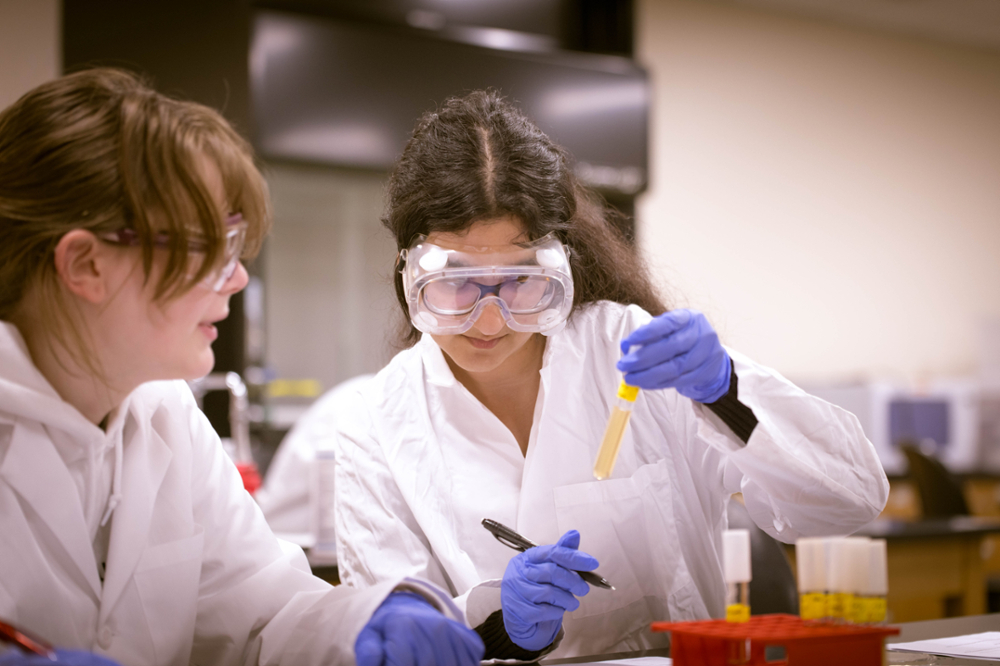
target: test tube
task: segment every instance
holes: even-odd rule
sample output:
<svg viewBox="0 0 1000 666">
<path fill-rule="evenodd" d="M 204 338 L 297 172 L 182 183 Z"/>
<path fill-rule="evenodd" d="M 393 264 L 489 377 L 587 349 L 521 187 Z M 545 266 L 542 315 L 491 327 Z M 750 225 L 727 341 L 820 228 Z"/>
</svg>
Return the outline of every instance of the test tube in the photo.
<svg viewBox="0 0 1000 666">
<path fill-rule="evenodd" d="M 831 540 L 828 555 L 828 582 L 829 586 L 828 609 L 828 616 L 836 622 L 856 622 L 859 607 L 855 602 L 855 598 L 867 583 L 864 579 L 867 575 L 869 539 L 862 537 L 842 537 Z"/>
<path fill-rule="evenodd" d="M 311 466 L 310 491 L 309 496 L 310 500 L 311 526 L 314 538 L 314 544 L 310 552 L 310 559 L 323 564 L 330 562 L 336 563 L 336 551 L 334 503 L 335 471 L 336 467 L 335 450 L 324 442 L 315 452 L 315 456 Z"/>
<path fill-rule="evenodd" d="M 821 620 L 827 618 L 827 576 L 826 553 L 827 548 L 824 538 L 806 537 L 797 540 L 795 548 L 800 615 L 803 620 Z"/>
<path fill-rule="evenodd" d="M 865 609 L 863 621 L 868 624 L 884 624 L 886 619 L 887 601 L 887 562 L 886 541 L 882 539 L 872 539 L 869 543 L 869 554 L 867 585 L 865 596 Z"/>
<path fill-rule="evenodd" d="M 851 585 L 854 596 L 847 618 L 848 621 L 857 624 L 863 624 L 867 622 L 867 596 L 869 585 L 870 539 L 866 537 L 848 537 L 848 551 Z"/>
<path fill-rule="evenodd" d="M 751 576 L 750 538 L 748 530 L 744 529 L 724 530 L 722 543 L 724 576 L 727 585 L 726 604 L 726 620 L 730 622 L 748 622 L 750 617 L 749 584 Z"/>
<path fill-rule="evenodd" d="M 602 480 L 610 477 L 617 458 L 623 436 L 630 418 L 639 391 L 638 387 L 628 385 L 622 380 L 617 393 L 617 402 L 613 407 L 593 471 L 595 479 Z"/>
</svg>

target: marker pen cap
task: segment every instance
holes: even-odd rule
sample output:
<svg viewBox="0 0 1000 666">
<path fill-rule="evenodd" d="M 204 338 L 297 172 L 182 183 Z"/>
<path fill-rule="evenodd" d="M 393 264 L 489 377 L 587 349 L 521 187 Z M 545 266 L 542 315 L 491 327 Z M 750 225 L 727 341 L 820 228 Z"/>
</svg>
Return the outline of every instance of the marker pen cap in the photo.
<svg viewBox="0 0 1000 666">
<path fill-rule="evenodd" d="M 723 559 L 725 582 L 730 583 L 746 582 L 751 581 L 750 537 L 747 529 L 734 529 L 723 531 Z"/>
</svg>

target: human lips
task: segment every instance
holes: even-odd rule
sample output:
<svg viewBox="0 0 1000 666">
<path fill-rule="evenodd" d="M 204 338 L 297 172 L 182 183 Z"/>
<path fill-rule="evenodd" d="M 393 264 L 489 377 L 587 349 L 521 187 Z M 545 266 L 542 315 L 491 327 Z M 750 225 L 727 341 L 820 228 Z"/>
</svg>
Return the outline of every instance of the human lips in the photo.
<svg viewBox="0 0 1000 666">
<path fill-rule="evenodd" d="M 502 339 L 502 336 L 490 339 L 483 339 L 465 336 L 468 341 L 474 348 L 487 350 L 496 347 Z"/>
<path fill-rule="evenodd" d="M 216 327 L 211 323 L 203 322 L 198 325 L 198 329 L 210 340 L 208 341 L 214 341 L 218 336 L 218 331 Z"/>
<path fill-rule="evenodd" d="M 218 330 L 214 324 L 226 318 L 226 315 L 198 323 L 198 328 L 211 342 L 218 338 Z"/>
</svg>

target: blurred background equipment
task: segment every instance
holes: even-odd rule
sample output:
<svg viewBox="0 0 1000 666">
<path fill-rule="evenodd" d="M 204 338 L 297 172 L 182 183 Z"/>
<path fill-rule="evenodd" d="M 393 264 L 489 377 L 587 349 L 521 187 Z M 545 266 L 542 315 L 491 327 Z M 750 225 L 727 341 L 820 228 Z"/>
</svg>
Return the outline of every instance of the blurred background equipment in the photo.
<svg viewBox="0 0 1000 666">
<path fill-rule="evenodd" d="M 222 440 L 222 445 L 239 470 L 245 489 L 253 496 L 262 482 L 252 450 L 249 423 L 249 404 L 246 385 L 238 374 L 234 372 L 225 373 L 212 373 L 199 379 L 188 382 L 199 405 L 202 409 L 205 396 L 214 391 L 224 391 L 228 398 L 228 423 L 230 436 Z"/>
<path fill-rule="evenodd" d="M 969 509 L 965 499 L 960 481 L 937 460 L 923 453 L 915 445 L 904 443 L 901 448 L 907 458 L 909 476 L 914 482 L 919 493 L 923 519 L 937 519 L 969 515 Z"/>
<path fill-rule="evenodd" d="M 905 444 L 917 447 L 926 454 L 934 457 L 954 472 L 969 472 L 985 469 L 987 456 L 979 433 L 980 421 L 979 417 L 982 386 L 972 377 L 936 380 L 918 388 L 885 381 L 870 381 L 845 384 L 801 384 L 805 390 L 849 411 L 857 416 L 867 437 L 874 444 L 887 475 L 900 475 L 907 471 L 906 457 L 901 447 Z"/>
<path fill-rule="evenodd" d="M 319 451 L 330 451 L 335 441 L 337 414 L 348 405 L 350 398 L 372 375 L 366 374 L 345 381 L 326 392 L 300 417 L 284 439 L 271 462 L 266 479 L 256 496 L 258 502 L 272 528 L 277 532 L 303 535 L 294 539 L 300 542 L 324 541 L 328 551 L 332 546 L 332 538 L 318 539 L 316 525 L 328 523 L 326 517 L 317 517 L 327 506 L 326 498 L 319 497 L 310 483 L 311 471 Z"/>
</svg>

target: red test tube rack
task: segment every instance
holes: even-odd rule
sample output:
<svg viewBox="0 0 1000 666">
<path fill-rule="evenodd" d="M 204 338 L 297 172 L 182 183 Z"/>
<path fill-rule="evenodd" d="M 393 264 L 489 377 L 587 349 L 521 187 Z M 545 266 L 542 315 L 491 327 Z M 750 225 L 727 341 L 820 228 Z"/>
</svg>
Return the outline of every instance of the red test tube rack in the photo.
<svg viewBox="0 0 1000 666">
<path fill-rule="evenodd" d="M 885 626 L 869 626 L 838 624 L 819 621 L 805 621 L 795 615 L 771 614 L 751 617 L 747 623 L 736 623 L 719 620 L 680 622 L 654 622 L 651 626 L 653 632 L 671 632 L 671 655 L 674 666 L 844 666 L 882 666 L 885 636 L 899 634 L 899 629 Z"/>
</svg>

